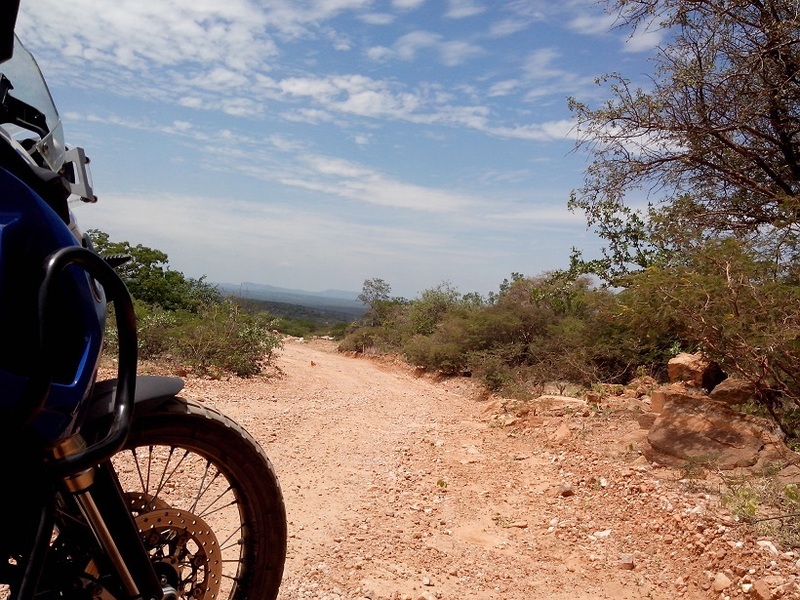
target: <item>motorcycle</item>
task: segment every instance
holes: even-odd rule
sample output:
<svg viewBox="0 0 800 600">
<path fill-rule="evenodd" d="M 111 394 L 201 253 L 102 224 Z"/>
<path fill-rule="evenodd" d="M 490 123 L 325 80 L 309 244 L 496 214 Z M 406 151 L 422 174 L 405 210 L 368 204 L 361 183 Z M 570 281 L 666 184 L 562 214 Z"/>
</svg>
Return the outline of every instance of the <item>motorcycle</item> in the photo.
<svg viewBox="0 0 800 600">
<path fill-rule="evenodd" d="M 114 268 L 120 257 L 101 257 L 78 227 L 68 201 L 96 202 L 84 150 L 64 145 L 62 124 L 35 59 L 12 33 L 19 1 L 5 1 L 0 12 L 0 340 L 0 468 L 7 479 L 0 501 L 0 597 L 16 600 L 170 600 L 185 599 L 274 600 L 278 594 L 286 556 L 287 530 L 284 500 L 273 466 L 261 447 L 240 425 L 211 407 L 179 395 L 184 385 L 180 378 L 137 376 L 136 323 L 131 297 Z M 118 340 L 117 374 L 112 380 L 97 380 L 108 305 L 112 304 Z"/>
</svg>

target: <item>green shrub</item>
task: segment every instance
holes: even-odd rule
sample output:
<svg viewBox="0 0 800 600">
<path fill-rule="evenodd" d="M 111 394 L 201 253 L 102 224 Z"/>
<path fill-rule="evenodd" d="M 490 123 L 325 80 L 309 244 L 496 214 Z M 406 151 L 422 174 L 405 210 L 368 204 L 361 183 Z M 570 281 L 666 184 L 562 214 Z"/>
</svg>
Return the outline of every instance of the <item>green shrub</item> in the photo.
<svg viewBox="0 0 800 600">
<path fill-rule="evenodd" d="M 507 360 L 497 355 L 481 353 L 473 356 L 472 365 L 473 373 L 490 391 L 497 392 L 511 388 L 515 382 L 514 370 L 510 367 Z"/>
<path fill-rule="evenodd" d="M 432 337 L 420 335 L 416 335 L 405 343 L 403 349 L 407 362 L 413 365 L 423 367 L 427 370 L 439 372 L 446 375 L 452 375 L 462 372 L 468 368 L 468 362 L 465 355 L 463 346 L 454 342 L 443 342 Z"/>
<path fill-rule="evenodd" d="M 174 356 L 192 366 L 198 373 L 211 374 L 218 372 L 230 372 L 240 376 L 251 376 L 261 371 L 264 365 L 271 361 L 273 352 L 282 345 L 280 337 L 272 332 L 271 323 L 242 312 L 237 305 L 230 301 L 213 306 L 199 314 L 177 325 L 174 329 L 175 336 L 171 349 Z"/>
<path fill-rule="evenodd" d="M 137 301 L 136 307 L 139 357 L 146 360 L 154 359 L 170 352 L 173 342 L 174 330 L 179 321 L 179 316 L 173 311 L 168 311 L 158 306 L 149 306 Z"/>
<path fill-rule="evenodd" d="M 346 352 L 367 353 L 372 350 L 379 348 L 382 337 L 382 328 L 378 327 L 359 327 L 347 334 L 338 346 L 339 351 Z"/>
<path fill-rule="evenodd" d="M 135 305 L 137 316 L 138 358 L 151 361 L 166 360 L 190 367 L 199 374 L 220 374 L 227 373 L 243 376 L 255 375 L 272 362 L 275 350 L 281 347 L 282 343 L 280 336 L 272 332 L 272 322 L 268 315 L 251 315 L 244 313 L 233 302 L 222 302 L 208 307 L 199 313 L 192 313 L 185 311 L 170 311 L 136 301 Z M 118 349 L 117 334 L 112 311 L 107 322 L 104 351 L 107 355 L 116 356 Z"/>
</svg>

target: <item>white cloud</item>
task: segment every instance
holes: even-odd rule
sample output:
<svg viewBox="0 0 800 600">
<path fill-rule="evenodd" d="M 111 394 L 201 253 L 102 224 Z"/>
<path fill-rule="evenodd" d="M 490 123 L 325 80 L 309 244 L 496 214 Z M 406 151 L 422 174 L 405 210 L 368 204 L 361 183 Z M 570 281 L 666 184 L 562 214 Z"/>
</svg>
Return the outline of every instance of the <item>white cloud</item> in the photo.
<svg viewBox="0 0 800 600">
<path fill-rule="evenodd" d="M 663 30 L 649 28 L 645 27 L 635 32 L 625 39 L 624 46 L 625 51 L 630 52 L 649 52 L 656 48 L 663 40 L 665 33 Z"/>
<path fill-rule="evenodd" d="M 488 96 L 491 97 L 506 96 L 520 87 L 520 80 L 511 79 L 513 80 L 507 80 L 494 83 L 488 90 Z"/>
<path fill-rule="evenodd" d="M 444 40 L 441 35 L 423 30 L 418 30 L 399 37 L 391 47 L 381 46 L 374 46 L 367 49 L 366 56 L 374 61 L 384 61 L 395 58 L 405 61 L 414 61 L 421 55 L 428 57 L 431 50 L 439 56 L 439 61 L 443 66 L 453 67 L 463 64 L 472 58 L 484 55 L 486 53 L 483 48 L 472 43 L 460 40 Z"/>
<path fill-rule="evenodd" d="M 347 75 L 322 78 L 314 78 L 310 77 L 286 79 L 279 82 L 279 89 L 288 96 L 308 98 L 332 111 L 368 117 L 382 117 L 407 118 L 421 103 L 418 97 L 410 93 L 396 92 L 390 88 L 388 83 L 359 75 Z"/>
<path fill-rule="evenodd" d="M 575 32 L 586 35 L 598 35 L 608 33 L 613 27 L 617 20 L 616 16 L 612 15 L 594 14 L 581 14 L 576 16 L 568 23 L 568 27 Z"/>
<path fill-rule="evenodd" d="M 368 58 L 374 61 L 378 61 L 388 60 L 392 58 L 395 54 L 393 50 L 384 46 L 374 46 L 367 49 L 365 53 Z"/>
<path fill-rule="evenodd" d="M 287 121 L 291 122 L 317 124 L 327 122 L 333 122 L 335 119 L 331 113 L 325 110 L 309 108 L 303 108 L 295 110 L 285 111 L 280 115 Z"/>
<path fill-rule="evenodd" d="M 197 109 L 203 107 L 203 102 L 201 98 L 195 97 L 190 97 L 186 96 L 178 99 L 178 103 L 182 106 L 189 108 L 193 108 Z"/>
<path fill-rule="evenodd" d="M 241 98 L 232 97 L 228 98 L 224 98 L 219 101 L 217 106 L 225 113 L 232 116 L 243 117 L 252 117 L 261 113 L 263 109 L 263 105 L 257 101 L 247 98 Z"/>
<path fill-rule="evenodd" d="M 445 14 L 448 18 L 458 19 L 471 17 L 485 12 L 486 8 L 473 0 L 448 0 L 448 8 Z"/>
<path fill-rule="evenodd" d="M 529 54 L 523 62 L 521 68 L 522 74 L 520 87 L 525 86 L 527 88 L 523 97 L 525 101 L 531 104 L 541 104 L 544 98 L 559 98 L 563 103 L 563 98 L 570 95 L 579 95 L 587 89 L 593 88 L 595 75 L 582 75 L 576 72 L 563 69 L 557 66 L 556 61 L 562 57 L 561 51 L 549 47 L 536 50 Z"/>
<path fill-rule="evenodd" d="M 560 53 L 553 48 L 541 48 L 531 53 L 524 62 L 523 66 L 523 70 L 527 78 L 534 79 L 545 79 L 560 76 L 565 72 L 563 70 L 554 68 L 551 66 L 555 59 L 559 57 Z"/>
<path fill-rule="evenodd" d="M 445 66 L 452 67 L 460 65 L 466 62 L 471 58 L 483 55 L 486 52 L 481 48 L 470 43 L 461 41 L 450 41 L 440 45 L 439 50 L 442 62 Z"/>
<path fill-rule="evenodd" d="M 318 155 L 306 155 L 296 157 L 296 166 L 304 165 L 300 172 L 283 176 L 280 182 L 284 184 L 370 205 L 434 213 L 453 212 L 478 204 L 476 199 L 451 191 L 422 186 L 398 180 L 366 166 L 338 158 Z"/>
<path fill-rule="evenodd" d="M 396 8 L 404 10 L 408 10 L 415 9 L 419 7 L 424 4 L 426 0 L 392 0 L 392 5 Z"/>
<path fill-rule="evenodd" d="M 440 42 L 442 36 L 429 32 L 420 30 L 404 35 L 395 42 L 394 49 L 398 57 L 404 60 L 412 60 L 416 58 L 418 52 L 436 45 Z"/>
<path fill-rule="evenodd" d="M 310 155 L 306 157 L 307 164 L 318 174 L 326 176 L 335 176 L 339 178 L 354 179 L 367 178 L 372 176 L 372 171 L 364 167 L 342 159 L 324 156 L 314 155 Z"/>
<path fill-rule="evenodd" d="M 486 127 L 484 130 L 488 133 L 500 137 L 541 142 L 574 140 L 577 137 L 574 131 L 575 123 L 571 120 L 561 120 L 529 125 L 522 125 L 514 127 Z"/>
<path fill-rule="evenodd" d="M 343 52 L 352 50 L 355 44 L 349 36 L 335 31 L 329 31 L 328 36 L 334 49 Z"/>
<path fill-rule="evenodd" d="M 492 24 L 489 30 L 490 35 L 493 37 L 504 37 L 512 35 L 529 27 L 529 23 L 523 20 L 517 19 L 503 19 Z"/>
<path fill-rule="evenodd" d="M 577 225 L 585 223 L 585 216 L 582 214 L 576 214 L 569 211 L 566 207 L 552 206 L 543 205 L 545 206 L 533 206 L 522 209 L 488 215 L 486 218 L 498 223 L 505 223 L 509 226 L 522 227 L 529 227 L 531 223 L 557 225 Z"/>
<path fill-rule="evenodd" d="M 389 25 L 394 22 L 395 16 L 388 13 L 366 13 L 368 14 L 359 15 L 358 19 L 367 24 L 382 26 Z"/>
<path fill-rule="evenodd" d="M 119 0 L 112 4 L 97 5 L 97 0 L 77 0 L 67 3 L 50 0 L 41 0 L 23 4 L 18 30 L 27 39 L 55 47 L 66 47 L 69 55 L 135 70 L 145 70 L 157 65 L 175 65 L 181 63 L 223 63 L 233 70 L 251 69 L 276 53 L 276 48 L 271 39 L 263 34 L 267 24 L 267 15 L 255 4 L 246 0 L 232 0 L 221 3 L 208 0 L 177 0 L 166 3 L 149 3 L 132 0 Z"/>
</svg>

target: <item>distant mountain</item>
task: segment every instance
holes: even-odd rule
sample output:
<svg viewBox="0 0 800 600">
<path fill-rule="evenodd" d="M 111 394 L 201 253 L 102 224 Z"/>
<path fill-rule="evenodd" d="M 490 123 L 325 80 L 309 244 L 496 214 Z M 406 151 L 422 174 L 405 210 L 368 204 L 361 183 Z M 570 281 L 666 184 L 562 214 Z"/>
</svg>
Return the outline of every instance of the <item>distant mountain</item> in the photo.
<svg viewBox="0 0 800 600">
<path fill-rule="evenodd" d="M 352 315 L 359 316 L 365 312 L 366 308 L 357 298 L 358 293 L 338 290 L 327 290 L 319 292 L 311 292 L 302 290 L 282 288 L 270 285 L 245 282 L 240 284 L 233 284 L 225 283 L 215 284 L 223 293 L 245 299 L 257 300 L 281 303 L 328 311 L 343 312 Z"/>
</svg>

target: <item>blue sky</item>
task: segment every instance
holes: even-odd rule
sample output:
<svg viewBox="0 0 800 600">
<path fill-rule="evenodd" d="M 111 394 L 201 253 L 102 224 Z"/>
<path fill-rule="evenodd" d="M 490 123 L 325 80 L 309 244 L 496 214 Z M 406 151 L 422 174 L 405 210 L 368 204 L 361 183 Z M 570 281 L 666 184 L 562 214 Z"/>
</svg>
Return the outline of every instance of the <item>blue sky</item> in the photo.
<svg viewBox="0 0 800 600">
<path fill-rule="evenodd" d="M 144 244 L 167 252 L 172 268 L 219 283 L 251 282 L 315 291 L 330 289 L 359 291 L 365 278 L 384 278 L 396 294 L 411 298 L 446 281 L 462 292 L 489 293 L 514 271 L 531 276 L 566 265 L 573 245 L 592 258 L 601 246 L 580 215 L 566 210 L 570 191 L 581 186 L 587 156 L 573 152 L 574 136 L 567 96 L 595 103 L 605 97 L 594 78 L 613 70 L 644 82 L 658 32 L 629 37 L 591 0 L 375 0 L 173 0 L 164 3 L 135 0 L 23 0 L 16 32 L 37 57 L 62 115 L 68 143 L 87 149 L 99 203 L 73 207 L 83 228 L 101 228 L 115 239 Z"/>
</svg>

